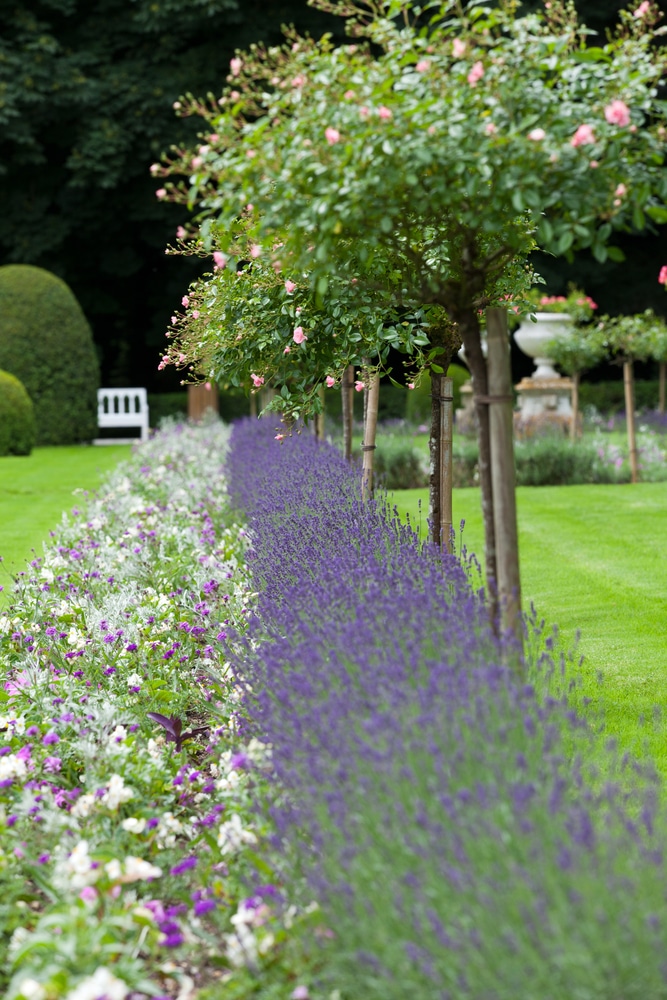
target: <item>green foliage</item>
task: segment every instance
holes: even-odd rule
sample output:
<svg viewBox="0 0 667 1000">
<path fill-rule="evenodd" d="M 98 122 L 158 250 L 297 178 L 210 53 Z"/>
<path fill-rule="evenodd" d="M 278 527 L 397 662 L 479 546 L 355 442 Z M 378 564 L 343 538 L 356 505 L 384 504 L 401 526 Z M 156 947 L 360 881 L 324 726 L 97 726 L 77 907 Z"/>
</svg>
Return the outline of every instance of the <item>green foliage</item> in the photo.
<svg viewBox="0 0 667 1000">
<path fill-rule="evenodd" d="M 415 425 L 424 424 L 430 424 L 431 416 L 431 395 L 430 380 L 426 372 L 414 389 L 409 391 L 405 412 L 405 416 L 408 422 Z M 454 380 L 453 390 L 454 400 L 453 406 L 455 411 L 461 407 L 461 386 L 470 379 L 470 373 L 462 365 L 452 364 L 447 368 L 447 375 Z"/>
<path fill-rule="evenodd" d="M 627 361 L 644 361 L 652 355 L 653 329 L 663 327 L 662 321 L 657 320 L 653 311 L 649 309 L 640 314 L 629 316 L 602 317 L 596 327 L 595 335 L 603 348 L 613 362 L 620 363 Z"/>
<path fill-rule="evenodd" d="M 167 185 L 167 195 L 202 209 L 205 238 L 223 238 L 244 203 L 254 205 L 258 242 L 268 251 L 278 237 L 297 267 L 309 267 L 314 285 L 341 269 L 339 247 L 345 240 L 361 240 L 368 262 L 382 246 L 403 257 L 398 276 L 421 301 L 440 301 L 452 314 L 500 294 L 509 264 L 520 262 L 536 238 L 539 247 L 563 256 L 587 247 L 599 261 L 621 256 L 609 243 L 614 230 L 644 227 L 647 216 L 662 220 L 667 184 L 663 168 L 662 105 L 654 99 L 666 56 L 653 42 L 656 15 L 625 16 L 621 28 L 603 45 L 586 47 L 572 6 L 555 0 L 541 13 L 518 19 L 513 0 L 465 13 L 448 2 L 429 4 L 428 24 L 409 3 L 386 4 L 368 0 L 352 29 L 357 39 L 366 36 L 371 42 L 338 47 L 291 36 L 285 48 L 256 49 L 237 57 L 221 109 L 189 101 L 183 111 L 205 116 L 209 140 L 199 149 L 194 171 L 191 151 L 176 157 L 170 169 L 189 178 L 180 189 Z M 351 9 L 321 1 L 321 6 L 343 12 Z M 405 25 L 388 19 L 404 13 Z"/>
<path fill-rule="evenodd" d="M 99 368 L 89 325 L 71 291 L 63 281 L 46 271 L 27 265 L 8 265 L 0 269 L 0 366 L 21 380 L 34 404 L 38 444 L 67 444 L 92 439 L 96 434 L 97 390 L 99 383 Z"/>
<path fill-rule="evenodd" d="M 428 470 L 424 459 L 422 455 L 409 440 L 401 437 L 384 436 L 381 432 L 378 436 L 374 462 L 374 470 L 379 484 L 389 490 L 419 488 L 428 485 Z"/>
<path fill-rule="evenodd" d="M 526 298 L 533 310 L 543 312 L 565 313 L 571 316 L 576 324 L 582 324 L 592 319 L 597 306 L 591 297 L 586 295 L 582 290 L 571 284 L 568 288 L 568 296 L 547 294 L 543 286 L 531 289 Z"/>
<path fill-rule="evenodd" d="M 628 468 L 618 447 L 600 438 L 593 440 L 589 438 L 574 443 L 561 436 L 543 435 L 515 443 L 515 473 L 517 486 L 540 486 L 627 482 L 629 478 Z M 453 458 L 454 472 L 454 486 L 459 487 L 477 485 L 478 448 L 476 442 L 469 439 L 455 438 Z M 663 456 L 658 455 L 656 459 L 664 475 L 667 471 Z"/>
<path fill-rule="evenodd" d="M 151 427 L 158 427 L 163 419 L 174 417 L 187 417 L 188 404 L 187 393 L 183 391 L 169 393 L 149 393 L 147 397 Z"/>
<path fill-rule="evenodd" d="M 593 406 L 600 415 L 611 415 L 624 410 L 625 406 L 624 386 L 621 378 L 615 381 L 606 381 L 594 383 L 581 382 L 579 390 L 580 407 Z M 642 410 L 656 409 L 658 402 L 658 380 L 635 380 L 634 384 L 635 404 L 637 409 Z"/>
<path fill-rule="evenodd" d="M 547 356 L 568 375 L 580 374 L 584 371 L 593 368 L 602 361 L 606 354 L 606 349 L 595 329 L 573 326 L 569 336 L 551 341 L 546 348 Z"/>
<path fill-rule="evenodd" d="M 29 455 L 35 442 L 35 426 L 34 409 L 31 399 L 19 379 L 5 371 L 0 370 L 0 456 L 13 455 Z"/>
</svg>

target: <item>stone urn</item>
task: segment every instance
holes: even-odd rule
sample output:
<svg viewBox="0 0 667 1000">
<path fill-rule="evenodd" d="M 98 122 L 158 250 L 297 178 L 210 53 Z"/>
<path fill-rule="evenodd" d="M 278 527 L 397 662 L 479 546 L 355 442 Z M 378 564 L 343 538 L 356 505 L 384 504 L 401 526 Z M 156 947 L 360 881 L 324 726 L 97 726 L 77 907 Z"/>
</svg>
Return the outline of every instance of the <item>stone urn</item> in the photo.
<svg viewBox="0 0 667 1000">
<path fill-rule="evenodd" d="M 573 318 L 567 313 L 545 312 L 535 312 L 536 322 L 527 317 L 522 322 L 514 334 L 514 338 L 521 351 L 533 359 L 536 365 L 536 369 L 532 374 L 531 379 L 547 379 L 551 380 L 560 378 L 546 352 L 546 348 L 550 341 L 570 337 L 573 329 Z"/>
</svg>

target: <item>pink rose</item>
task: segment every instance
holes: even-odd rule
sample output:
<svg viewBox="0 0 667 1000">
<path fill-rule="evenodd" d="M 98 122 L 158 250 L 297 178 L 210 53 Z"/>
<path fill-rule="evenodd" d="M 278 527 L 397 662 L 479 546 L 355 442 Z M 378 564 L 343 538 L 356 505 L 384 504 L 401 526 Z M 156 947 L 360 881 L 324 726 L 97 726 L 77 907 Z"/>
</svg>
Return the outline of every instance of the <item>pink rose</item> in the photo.
<svg viewBox="0 0 667 1000">
<path fill-rule="evenodd" d="M 649 0 L 644 0 L 639 6 L 633 13 L 633 17 L 638 18 L 643 18 L 650 10 L 650 4 Z"/>
<path fill-rule="evenodd" d="M 613 100 L 605 109 L 604 114 L 608 123 L 617 125 L 621 127 L 627 127 L 630 123 L 630 109 L 622 100 Z"/>
<path fill-rule="evenodd" d="M 293 333 L 293 339 L 296 344 L 301 344 L 308 339 L 304 332 L 302 327 L 298 325 L 295 329 Z"/>
<path fill-rule="evenodd" d="M 338 143 L 340 140 L 340 134 L 338 130 L 332 127 L 325 128 L 325 137 L 328 143 L 331 145 Z"/>
<path fill-rule="evenodd" d="M 533 141 L 542 141 L 546 136 L 546 132 L 541 128 L 537 128 L 528 133 L 528 138 Z"/>
<path fill-rule="evenodd" d="M 416 71 L 421 73 L 429 70 L 431 64 L 429 60 L 424 59 L 417 62 L 416 67 Z"/>
<path fill-rule="evenodd" d="M 230 60 L 230 68 L 232 76 L 237 77 L 241 70 L 243 64 L 241 58 L 235 57 Z"/>
<path fill-rule="evenodd" d="M 592 126 L 585 124 L 581 124 L 578 128 L 570 140 L 570 145 L 574 148 L 582 145 L 595 143 L 595 138 Z"/>
<path fill-rule="evenodd" d="M 327 387 L 332 388 L 335 384 L 335 378 L 330 375 L 326 377 L 326 383 Z"/>
<path fill-rule="evenodd" d="M 415 387 L 415 383 L 411 382 L 409 383 L 407 383 L 407 387 L 409 390 L 413 390 Z"/>
<path fill-rule="evenodd" d="M 182 303 L 183 307 L 188 308 L 189 304 L 189 298 L 186 294 L 182 299 Z"/>
<path fill-rule="evenodd" d="M 595 160 L 591 160 L 589 163 L 589 167 L 592 169 L 595 169 L 599 167 L 599 161 Z"/>
<path fill-rule="evenodd" d="M 627 189 L 624 183 L 619 183 L 614 193 L 617 198 L 621 198 L 627 194 Z"/>
<path fill-rule="evenodd" d="M 261 256 L 262 250 L 261 246 L 257 245 L 258 244 L 253 244 L 250 248 L 250 255 L 254 260 Z"/>
<path fill-rule="evenodd" d="M 492 135 L 496 134 L 498 130 L 496 125 L 492 122 L 487 122 L 485 126 L 485 133 L 488 135 Z"/>
<path fill-rule="evenodd" d="M 159 188 L 161 189 L 157 189 L 155 193 L 157 198 L 160 200 L 164 199 L 166 196 L 167 192 L 165 188 Z"/>
<path fill-rule="evenodd" d="M 303 87 L 305 81 L 305 77 L 299 74 L 291 81 L 293 87 L 298 88 Z"/>
<path fill-rule="evenodd" d="M 200 312 L 197 310 L 193 310 L 191 314 L 193 319 L 198 319 L 200 315 Z"/>
<path fill-rule="evenodd" d="M 296 287 L 295 283 L 288 279 L 285 281 L 284 286 L 288 294 L 293 293 Z"/>
<path fill-rule="evenodd" d="M 291 353 L 291 349 L 289 345 L 287 345 L 284 349 L 284 354 L 288 354 Z"/>
<path fill-rule="evenodd" d="M 466 49 L 466 43 L 458 38 L 453 40 L 453 54 L 456 59 L 461 59 L 465 53 Z"/>
<path fill-rule="evenodd" d="M 484 67 L 482 61 L 477 61 L 473 66 L 467 77 L 467 82 L 473 87 L 475 87 L 477 83 L 484 75 Z"/>
<path fill-rule="evenodd" d="M 182 240 L 186 239 L 187 233 L 183 226 L 178 226 L 176 231 L 176 235 L 177 239 Z"/>
<path fill-rule="evenodd" d="M 667 288 L 667 265 L 663 265 L 661 268 L 658 279 L 658 282 L 666 286 Z"/>
<path fill-rule="evenodd" d="M 222 253 L 218 251 L 213 252 L 214 266 L 214 270 L 221 270 L 225 268 L 227 261 L 226 256 Z"/>
<path fill-rule="evenodd" d="M 284 435 L 280 433 L 279 433 L 275 435 L 275 440 L 280 441 L 284 439 Z"/>
<path fill-rule="evenodd" d="M 251 379 L 255 388 L 260 388 L 264 383 L 264 378 L 253 373 L 251 373 Z"/>
<path fill-rule="evenodd" d="M 388 120 L 392 118 L 392 113 L 390 109 L 383 105 L 378 108 L 378 116 L 383 120 Z"/>
<path fill-rule="evenodd" d="M 360 392 L 364 390 L 365 386 L 363 381 L 359 380 L 357 380 L 354 387 L 357 392 Z"/>
<path fill-rule="evenodd" d="M 352 90 L 348 90 L 343 94 L 344 98 L 350 100 L 352 99 L 356 96 L 354 91 Z"/>
</svg>

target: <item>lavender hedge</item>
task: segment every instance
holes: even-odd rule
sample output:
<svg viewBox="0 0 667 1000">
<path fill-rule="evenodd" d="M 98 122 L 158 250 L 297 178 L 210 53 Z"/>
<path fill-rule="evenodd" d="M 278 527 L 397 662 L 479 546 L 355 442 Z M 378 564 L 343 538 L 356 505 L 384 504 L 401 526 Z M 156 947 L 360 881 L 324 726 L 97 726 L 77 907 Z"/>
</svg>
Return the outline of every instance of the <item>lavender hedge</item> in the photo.
<svg viewBox="0 0 667 1000">
<path fill-rule="evenodd" d="M 665 865 L 665 813 L 655 772 L 606 746 L 563 697 L 550 696 L 545 657 L 529 665 L 533 683 L 520 682 L 503 664 L 503 651 L 487 626 L 484 603 L 457 560 L 421 547 L 411 531 L 398 525 L 382 503 L 361 503 L 356 476 L 334 449 L 303 433 L 277 441 L 262 421 L 238 423 L 233 430 L 227 469 L 231 497 L 247 518 L 252 543 L 247 559 L 259 596 L 234 664 L 257 737 L 271 745 L 276 784 L 267 804 L 290 883 L 321 904 L 319 969 L 308 984 L 311 996 L 403 1000 L 408 996 L 454 1000 L 599 1000 L 667 997 Z"/>
</svg>

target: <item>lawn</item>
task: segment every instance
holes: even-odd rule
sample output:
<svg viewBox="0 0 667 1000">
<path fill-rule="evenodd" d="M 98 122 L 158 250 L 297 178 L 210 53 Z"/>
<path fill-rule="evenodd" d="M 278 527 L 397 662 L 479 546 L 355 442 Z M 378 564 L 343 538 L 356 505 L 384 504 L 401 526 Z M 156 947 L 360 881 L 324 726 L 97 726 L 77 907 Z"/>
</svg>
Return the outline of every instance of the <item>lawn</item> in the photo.
<svg viewBox="0 0 667 1000">
<path fill-rule="evenodd" d="M 130 445 L 111 445 L 102 447 L 80 446 L 35 448 L 30 456 L 6 456 L 0 458 L 0 556 L 4 557 L 0 570 L 0 583 L 5 589 L 0 596 L 0 604 L 6 598 L 11 577 L 23 567 L 34 551 L 41 555 L 43 541 L 59 522 L 63 511 L 70 511 L 76 504 L 75 489 L 93 491 L 98 487 L 103 475 L 130 454 Z"/>
<path fill-rule="evenodd" d="M 604 706 L 608 730 L 629 747 L 638 748 L 646 736 L 651 751 L 667 775 L 667 734 L 653 725 L 644 730 L 638 725 L 642 716 L 651 720 L 654 706 L 667 706 L 667 483 L 646 483 L 637 485 L 518 488 L 517 497 L 524 609 L 532 604 L 550 626 L 557 623 L 564 646 L 570 649 L 580 629 L 578 654 L 583 656 L 584 693 Z M 483 537 L 478 489 L 454 490 L 454 523 L 464 519 L 463 544 L 483 558 Z M 391 494 L 400 514 L 425 527 L 429 501 L 426 490 L 405 490 Z"/>
</svg>

